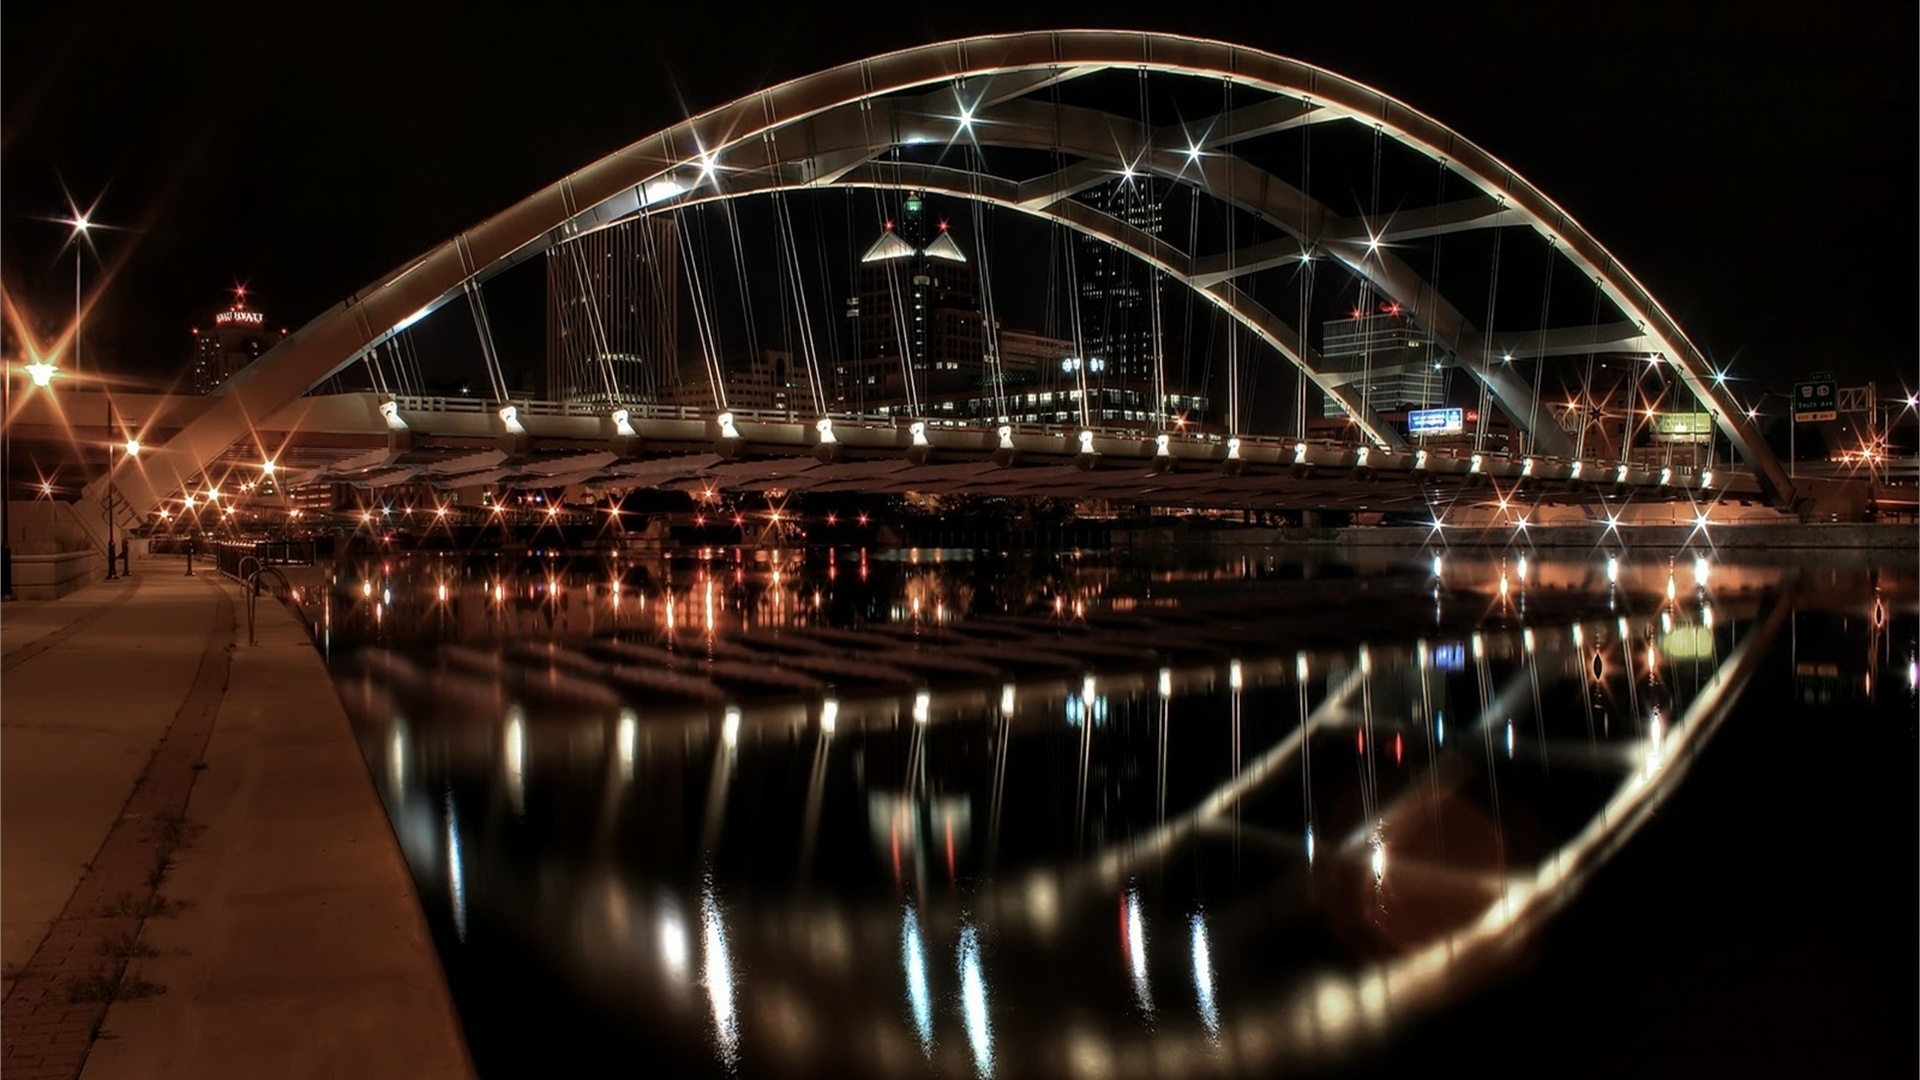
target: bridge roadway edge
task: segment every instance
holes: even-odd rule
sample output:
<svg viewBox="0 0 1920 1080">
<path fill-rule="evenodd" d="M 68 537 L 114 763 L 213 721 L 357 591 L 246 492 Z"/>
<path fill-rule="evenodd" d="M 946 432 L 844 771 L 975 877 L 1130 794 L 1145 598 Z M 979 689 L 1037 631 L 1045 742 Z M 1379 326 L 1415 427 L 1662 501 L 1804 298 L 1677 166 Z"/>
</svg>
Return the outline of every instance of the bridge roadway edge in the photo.
<svg viewBox="0 0 1920 1080">
<path fill-rule="evenodd" d="M 1114 532 L 1117 546 L 1150 547 L 1190 545 L 1225 546 L 1313 545 L 1374 549 L 1537 549 L 1562 552 L 1608 549 L 1624 553 L 1673 553 L 1683 550 L 1742 552 L 1796 551 L 1920 552 L 1920 528 L 1912 524 L 1782 523 L 1713 526 L 1703 531 L 1691 525 L 1559 525 L 1530 528 L 1522 538 L 1512 526 L 1451 525 L 1438 532 L 1427 526 L 1380 526 L 1314 527 L 1247 525 L 1188 530 L 1152 525 Z"/>
<path fill-rule="evenodd" d="M 204 746 L 189 767 L 184 819 L 156 904 L 137 927 L 118 987 L 84 1059 L 84 1078 L 243 1076 L 472 1078 L 475 1070 L 412 879 L 327 670 L 296 618 L 278 603 L 258 605 L 257 646 L 247 646 L 243 629 L 231 639 L 230 665 Z M 186 580 L 179 560 L 134 559 L 135 580 L 168 587 L 141 589 L 122 601 L 122 616 L 96 621 L 40 655 L 81 652 L 101 682 L 113 682 L 114 649 L 143 644 L 104 637 L 104 627 L 137 618 L 128 608 L 150 595 L 179 597 Z M 244 611 L 241 590 L 230 581 L 202 578 L 191 586 L 207 607 Z M 5 711 L 9 722 L 35 705 L 16 696 L 27 684 L 8 673 Z M 123 821 L 156 778 L 144 775 L 133 786 Z M 129 681 L 117 692 L 130 698 L 152 697 L 159 689 Z M 111 855 L 107 844 L 75 876 L 94 875 Z M 169 739 L 162 737 L 149 772 L 159 773 Z M 32 820 L 9 822 L 9 833 L 40 827 Z M 75 601 L 112 586 L 97 583 L 74 595 Z M 112 967 L 103 943 L 97 961 Z"/>
</svg>

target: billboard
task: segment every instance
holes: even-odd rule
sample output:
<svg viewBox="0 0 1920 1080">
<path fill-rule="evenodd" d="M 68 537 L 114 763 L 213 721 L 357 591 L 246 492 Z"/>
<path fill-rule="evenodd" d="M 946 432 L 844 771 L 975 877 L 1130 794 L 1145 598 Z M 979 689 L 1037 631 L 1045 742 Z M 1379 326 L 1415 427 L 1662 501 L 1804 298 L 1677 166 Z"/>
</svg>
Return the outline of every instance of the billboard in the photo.
<svg viewBox="0 0 1920 1080">
<path fill-rule="evenodd" d="M 1458 407 L 1433 409 L 1413 410 L 1408 413 L 1408 430 L 1410 435 L 1427 435 L 1458 434 L 1464 430 L 1464 410 Z"/>
<path fill-rule="evenodd" d="M 1655 441 L 1678 443 L 1707 443 L 1713 428 L 1712 414 L 1703 412 L 1663 413 L 1656 417 L 1652 437 Z"/>
</svg>

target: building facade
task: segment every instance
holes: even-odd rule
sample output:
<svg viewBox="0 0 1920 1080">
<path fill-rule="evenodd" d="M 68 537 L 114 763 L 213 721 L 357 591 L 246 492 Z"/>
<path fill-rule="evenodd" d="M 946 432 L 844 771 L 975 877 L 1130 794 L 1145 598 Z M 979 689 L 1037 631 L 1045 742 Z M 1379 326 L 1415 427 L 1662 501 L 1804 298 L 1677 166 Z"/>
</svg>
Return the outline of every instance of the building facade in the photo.
<svg viewBox="0 0 1920 1080">
<path fill-rule="evenodd" d="M 191 328 L 192 343 L 186 376 L 187 387 L 192 394 L 210 395 L 235 374 L 266 353 L 288 333 L 285 328 L 271 329 L 264 314 L 248 305 L 246 288 L 235 287 L 232 303 L 225 309 L 215 312 L 206 324 Z"/>
<path fill-rule="evenodd" d="M 1162 343 L 1157 339 L 1159 295 L 1155 271 L 1132 256 L 1093 236 L 1075 235 L 1080 335 L 1086 358 L 1100 361 L 1107 378 L 1145 385 L 1152 384 Z M 1139 175 L 1121 177 L 1083 192 L 1078 198 L 1085 204 L 1153 237 L 1161 235 L 1163 199 L 1152 177 Z"/>
<path fill-rule="evenodd" d="M 832 381 L 833 411 L 873 412 L 895 407 L 911 409 L 914 398 L 924 400 L 983 385 L 987 369 L 986 337 L 978 297 L 977 270 L 952 237 L 944 220 L 936 220 L 921 193 L 909 192 L 897 220 L 887 219 L 880 235 L 862 256 L 855 274 L 855 294 L 847 300 L 846 315 L 853 328 L 853 359 L 835 366 Z"/>
</svg>

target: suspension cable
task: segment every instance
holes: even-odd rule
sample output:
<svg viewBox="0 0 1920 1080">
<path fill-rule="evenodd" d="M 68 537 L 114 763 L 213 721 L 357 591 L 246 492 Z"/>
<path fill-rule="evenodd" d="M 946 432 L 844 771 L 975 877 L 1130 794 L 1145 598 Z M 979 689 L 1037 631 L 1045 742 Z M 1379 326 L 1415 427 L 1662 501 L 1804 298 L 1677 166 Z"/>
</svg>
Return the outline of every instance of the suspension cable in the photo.
<svg viewBox="0 0 1920 1080">
<path fill-rule="evenodd" d="M 1579 429 L 1576 437 L 1575 459 L 1584 456 L 1584 445 L 1588 429 L 1593 421 L 1588 412 L 1594 409 L 1592 397 L 1593 372 L 1599 332 L 1599 319 L 1603 289 L 1601 281 L 1597 276 L 1594 280 L 1593 304 L 1590 319 L 1590 343 L 1585 358 L 1585 368 L 1578 408 Z"/>
<path fill-rule="evenodd" d="M 694 248 L 693 228 L 679 230 L 678 240 L 681 258 L 687 273 L 689 293 L 693 306 L 695 327 L 717 412 L 727 412 L 724 377 L 721 367 L 705 281 Z"/>
<path fill-rule="evenodd" d="M 784 192 L 776 190 L 774 194 L 776 217 L 779 224 L 784 267 L 792 274 L 793 300 L 810 384 L 809 388 L 814 407 L 814 416 L 818 418 L 826 415 L 825 402 L 821 390 L 821 372 L 798 254 L 798 247 L 792 224 L 791 214 Z"/>
<path fill-rule="evenodd" d="M 470 278 L 463 282 L 463 287 L 480 341 L 485 370 L 496 402 L 504 402 L 506 398 L 504 380 L 483 297 L 477 284 Z"/>
<path fill-rule="evenodd" d="M 982 322 L 982 341 L 986 375 L 995 405 L 996 422 L 1006 422 L 1009 413 L 999 338 L 999 325 L 991 285 L 992 275 L 988 273 L 988 248 L 986 218 L 987 205 L 980 198 L 980 177 L 985 168 L 984 156 L 976 143 L 970 143 L 967 151 L 969 163 L 969 187 L 974 199 L 968 209 L 972 220 L 978 270 L 975 276 L 978 282 Z"/>
<path fill-rule="evenodd" d="M 1546 351 L 1551 297 L 1556 257 L 1556 248 L 1550 239 L 1548 245 L 1548 259 L 1543 289 L 1540 330 L 1534 365 L 1534 369 L 1528 426 L 1525 443 L 1525 453 L 1532 454 L 1537 443 L 1534 427 L 1538 420 L 1541 383 L 1546 365 Z"/>
<path fill-rule="evenodd" d="M 609 403 L 618 401 L 618 392 L 611 366 L 610 348 L 599 313 L 591 278 L 579 240 L 566 244 L 572 259 L 580 291 L 583 319 L 589 334 L 589 344 L 597 354 L 581 367 L 591 366 L 597 368 Z"/>
<path fill-rule="evenodd" d="M 1310 191 L 1312 168 L 1312 132 L 1315 124 L 1301 124 L 1302 139 L 1301 216 L 1299 235 L 1304 246 L 1299 284 L 1299 315 L 1298 340 L 1301 362 L 1296 368 L 1296 391 L 1295 414 L 1296 440 L 1305 440 L 1309 387 L 1313 382 L 1307 377 L 1304 354 L 1308 346 L 1316 268 L 1314 244 L 1310 239 L 1311 223 L 1309 219 Z"/>
<path fill-rule="evenodd" d="M 1475 452 L 1484 451 L 1489 418 L 1490 401 L 1491 359 L 1493 347 L 1493 328 L 1496 309 L 1498 274 L 1503 231 L 1496 228 L 1494 235 L 1489 280 L 1486 323 L 1482 334 L 1482 377 L 1480 381 L 1478 414 L 1475 435 Z"/>
</svg>

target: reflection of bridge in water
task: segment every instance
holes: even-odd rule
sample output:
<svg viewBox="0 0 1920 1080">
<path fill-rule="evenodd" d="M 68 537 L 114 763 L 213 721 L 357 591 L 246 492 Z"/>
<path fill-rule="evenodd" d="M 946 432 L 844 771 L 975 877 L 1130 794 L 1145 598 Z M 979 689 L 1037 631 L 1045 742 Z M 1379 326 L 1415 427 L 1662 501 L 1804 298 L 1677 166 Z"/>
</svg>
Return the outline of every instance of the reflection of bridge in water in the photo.
<svg viewBox="0 0 1920 1080">
<path fill-rule="evenodd" d="M 1126 626 L 1164 646 L 1157 665 L 1069 654 L 1069 670 L 982 683 L 929 664 L 916 687 L 840 688 L 829 696 L 582 708 L 585 643 L 545 647 L 553 709 L 496 698 L 491 723 L 470 687 L 455 715 L 436 718 L 434 669 L 386 656 L 341 683 L 351 708 L 371 725 L 368 753 L 417 876 L 460 933 L 476 917 L 512 924 L 581 976 L 591 994 L 692 1056 L 703 1024 L 710 1054 L 770 1070 L 939 1071 L 1059 1075 L 1247 1074 L 1347 1050 L 1488 974 L 1644 823 L 1727 713 L 1782 626 L 1789 605 L 1754 591 L 1709 598 L 1703 587 L 1692 601 L 1636 604 L 1641 614 L 1601 616 L 1543 601 L 1527 624 L 1471 629 L 1473 617 L 1395 638 L 1298 650 L 1312 602 L 1260 621 L 1234 610 L 1189 620 L 1103 618 L 1099 640 L 1127 648 Z M 802 655 L 907 667 L 901 636 L 795 629 L 785 651 L 755 642 L 765 665 Z M 866 846 L 879 878 L 867 892 L 807 888 L 808 866 L 825 844 Z M 1350 939 L 1348 949 L 1278 965 L 1262 960 L 1273 935 L 1305 923 Z M 1114 932 L 1112 981 L 1050 961 L 1070 942 Z M 1254 884 L 1212 900 L 1166 867 L 1230 864 Z M 765 880 L 738 880 L 742 851 L 793 857 L 791 894 Z M 950 626 L 1034 652 L 1045 628 L 1015 620 Z M 532 814 L 566 832 L 528 866 L 511 839 Z M 851 809 L 834 795 L 859 760 L 871 794 Z M 534 651 L 506 650 L 502 666 L 537 668 Z M 1074 763 L 1051 784 L 1035 759 Z M 781 781 L 765 762 L 783 760 L 803 783 Z M 963 635 L 945 633 L 924 651 L 934 657 Z M 1420 589 L 1381 600 L 1429 603 Z M 824 821 L 861 836 L 820 836 Z"/>
</svg>

